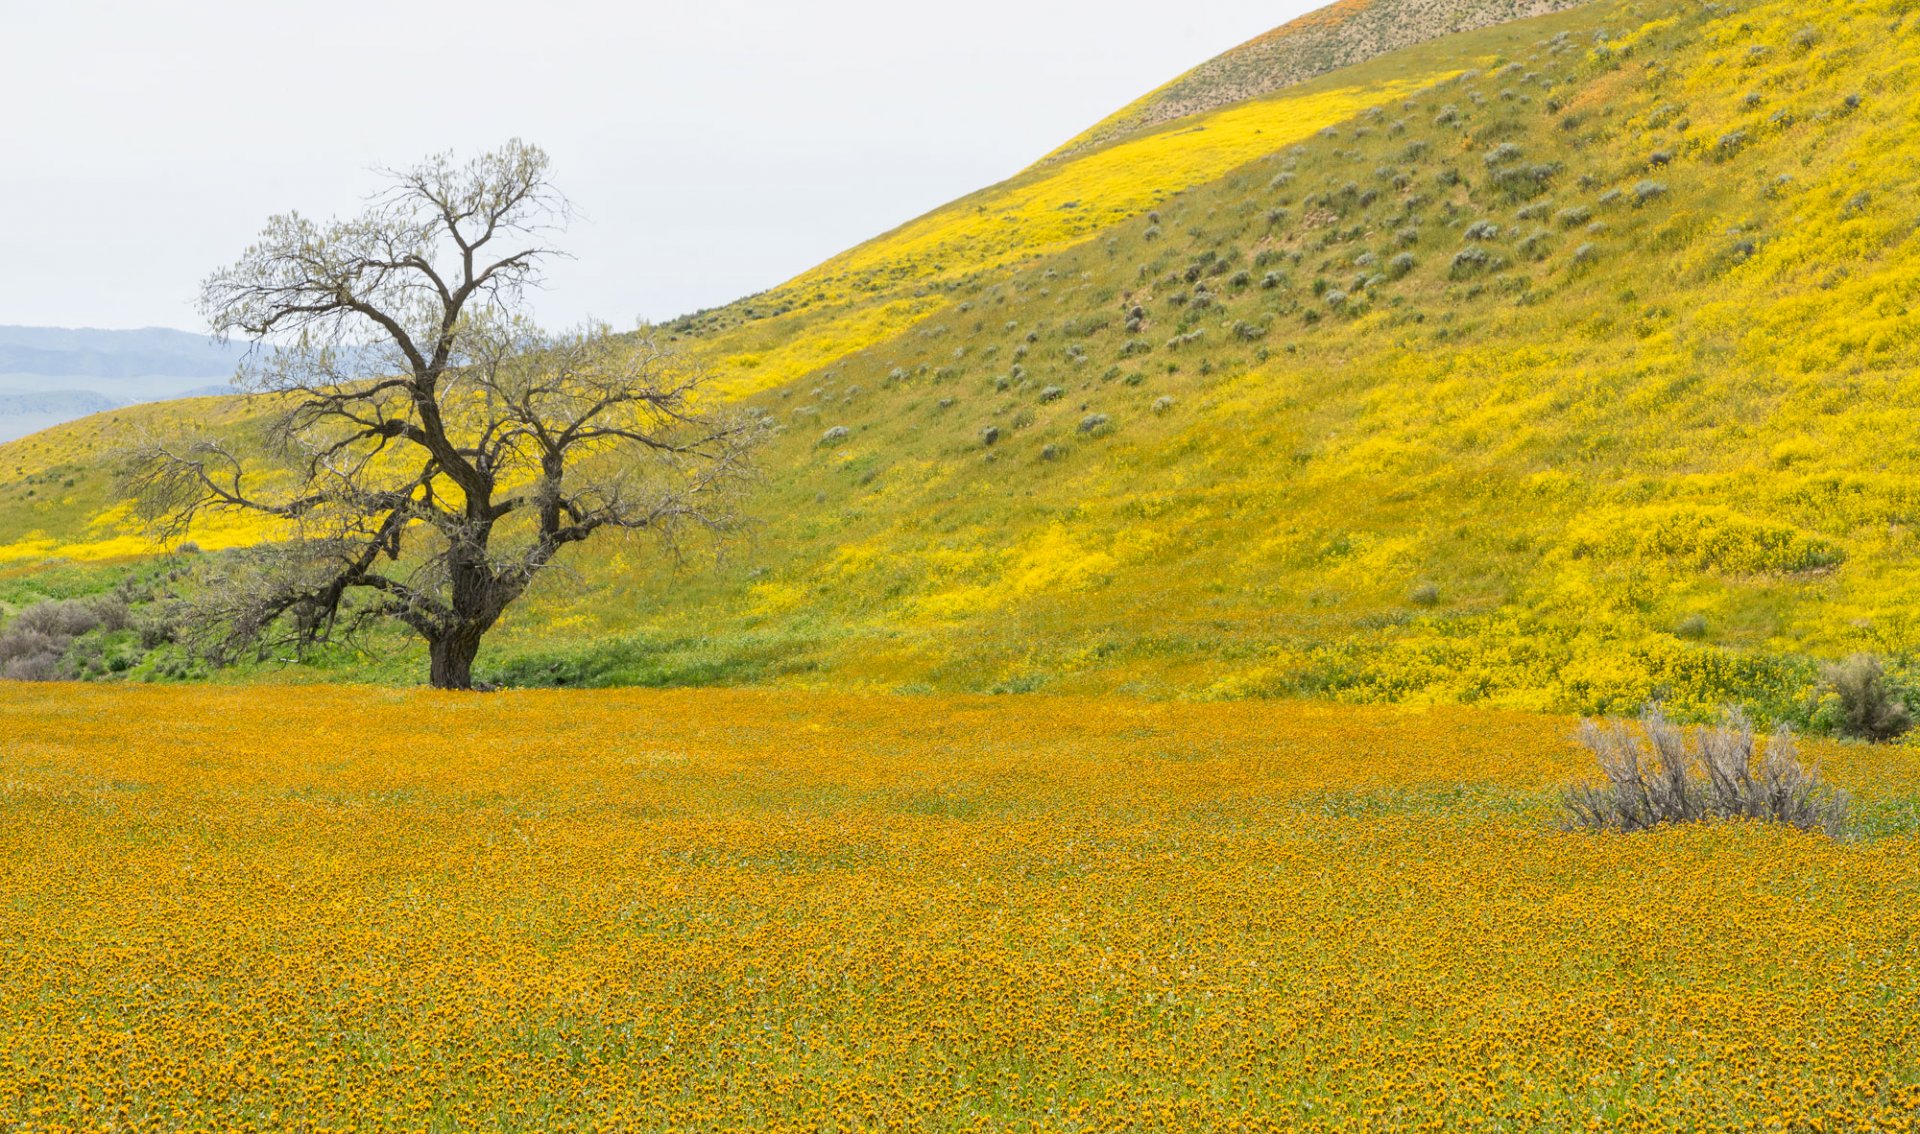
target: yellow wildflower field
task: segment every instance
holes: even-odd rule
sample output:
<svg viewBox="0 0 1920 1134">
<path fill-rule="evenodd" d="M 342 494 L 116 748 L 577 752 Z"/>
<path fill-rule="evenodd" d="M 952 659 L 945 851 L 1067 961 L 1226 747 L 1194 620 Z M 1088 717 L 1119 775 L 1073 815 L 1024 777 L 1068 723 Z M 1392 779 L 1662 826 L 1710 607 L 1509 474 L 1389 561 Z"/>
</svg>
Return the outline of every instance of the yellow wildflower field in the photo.
<svg viewBox="0 0 1920 1134">
<path fill-rule="evenodd" d="M 1118 699 L 873 697 L 762 691 L 526 692 L 477 697 L 383 690 L 0 686 L 0 1127 L 25 1130 L 534 1130 L 1912 1129 L 1920 1100 L 1920 763 L 1909 749 L 1822 748 L 1820 755 L 1873 823 L 1852 843 L 1734 824 L 1627 837 L 1561 833 L 1553 790 L 1585 769 L 1566 720 L 1484 710 L 1149 703 Z"/>
</svg>

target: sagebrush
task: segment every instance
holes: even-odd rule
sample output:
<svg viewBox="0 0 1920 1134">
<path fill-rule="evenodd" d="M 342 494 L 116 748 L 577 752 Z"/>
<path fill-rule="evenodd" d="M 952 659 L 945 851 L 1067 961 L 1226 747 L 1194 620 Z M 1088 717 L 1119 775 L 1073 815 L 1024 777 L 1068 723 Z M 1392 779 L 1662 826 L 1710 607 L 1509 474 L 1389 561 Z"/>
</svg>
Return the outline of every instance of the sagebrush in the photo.
<svg viewBox="0 0 1920 1134">
<path fill-rule="evenodd" d="M 1658 709 L 1648 709 L 1636 726 L 1624 720 L 1582 721 L 1579 742 L 1593 753 L 1606 780 L 1574 786 L 1564 795 L 1569 827 L 1639 832 L 1669 824 L 1748 818 L 1841 837 L 1847 833 L 1848 797 L 1825 784 L 1817 768 L 1802 760 L 1791 729 L 1783 725 L 1760 747 L 1751 724 L 1740 712 L 1730 712 L 1725 726 L 1688 729 L 1668 721 Z"/>
</svg>

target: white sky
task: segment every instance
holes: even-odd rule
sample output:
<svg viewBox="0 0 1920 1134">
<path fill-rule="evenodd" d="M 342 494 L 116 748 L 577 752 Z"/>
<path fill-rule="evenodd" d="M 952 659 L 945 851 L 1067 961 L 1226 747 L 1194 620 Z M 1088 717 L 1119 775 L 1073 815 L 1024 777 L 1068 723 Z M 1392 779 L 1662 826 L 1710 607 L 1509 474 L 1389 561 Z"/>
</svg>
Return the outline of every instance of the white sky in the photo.
<svg viewBox="0 0 1920 1134">
<path fill-rule="evenodd" d="M 935 6 L 920 0 L 640 0 L 623 4 L 473 0 L 457 4 L 391 0 L 97 3 L 86 0 L 0 0 L 0 324 L 200 329 L 193 299 L 199 278 L 238 255 L 269 214 L 294 208 L 316 217 L 350 213 L 375 185 L 370 167 L 404 165 L 435 150 L 480 151 L 516 134 L 551 151 L 557 182 L 583 213 L 562 243 L 578 258 L 555 266 L 535 313 L 545 323 L 669 317 L 767 288 L 868 237 L 1014 172 L 1135 97 L 1215 54 L 1319 5 L 1322 0 L 1103 0 L 980 0 Z"/>
</svg>

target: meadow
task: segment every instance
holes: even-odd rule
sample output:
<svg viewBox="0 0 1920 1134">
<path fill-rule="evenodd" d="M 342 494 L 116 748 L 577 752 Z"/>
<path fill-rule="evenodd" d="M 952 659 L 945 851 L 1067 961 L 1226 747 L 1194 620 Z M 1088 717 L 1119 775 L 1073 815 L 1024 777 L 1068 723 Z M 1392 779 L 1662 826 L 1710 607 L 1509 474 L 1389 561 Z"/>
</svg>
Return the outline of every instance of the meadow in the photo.
<svg viewBox="0 0 1920 1134">
<path fill-rule="evenodd" d="M 1920 1110 L 1920 759 L 1911 748 L 1814 745 L 1832 778 L 1855 795 L 1858 838 L 1839 842 L 1757 824 L 1710 824 L 1629 837 L 1560 831 L 1556 790 L 1589 770 L 1567 719 L 1481 709 L 1145 702 L 1123 698 L 871 696 L 764 691 L 532 691 L 475 697 L 380 689 L 0 685 L 0 1127 L 21 1130 L 992 1130 L 1581 1129 L 1910 1130 Z"/>
</svg>

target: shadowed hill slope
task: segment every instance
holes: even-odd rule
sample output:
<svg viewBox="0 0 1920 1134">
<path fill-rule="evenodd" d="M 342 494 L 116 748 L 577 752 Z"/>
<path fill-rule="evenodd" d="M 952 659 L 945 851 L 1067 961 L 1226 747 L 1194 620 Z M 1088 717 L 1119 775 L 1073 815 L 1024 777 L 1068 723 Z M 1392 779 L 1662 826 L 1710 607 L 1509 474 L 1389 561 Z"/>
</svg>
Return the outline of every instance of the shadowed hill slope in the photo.
<svg viewBox="0 0 1920 1134">
<path fill-rule="evenodd" d="M 1395 50 L 1461 32 L 1574 7 L 1586 0 L 1338 0 L 1215 58 L 1125 108 L 1058 150 L 1054 157 L 1068 156 L 1147 128 L 1271 94 L 1329 72 L 1363 62 Z"/>
<path fill-rule="evenodd" d="M 678 333 L 784 429 L 767 456 L 760 529 L 715 571 L 684 573 L 642 544 L 613 544 L 575 576 L 553 576 L 504 626 L 486 664 L 521 682 L 768 682 L 846 687 L 1099 691 L 1214 697 L 1282 694 L 1603 710 L 1664 697 L 1675 712 L 1706 713 L 1735 698 L 1776 716 L 1811 716 L 1815 660 L 1865 648 L 1908 659 L 1920 644 L 1908 597 L 1919 587 L 1920 428 L 1908 413 L 1920 373 L 1916 77 L 1920 16 L 1907 2 L 1602 3 L 1422 45 L 1217 114 L 1262 116 L 1243 133 L 1175 125 L 1119 145 L 1246 145 L 1246 150 L 1173 150 L 1139 205 L 1083 230 L 1047 228 L 1037 204 L 944 245 L 952 229 L 908 226 L 778 291 L 680 323 Z M 26 578 L 51 555 L 81 560 L 126 533 L 97 460 L 99 420 L 0 449 L 0 549 Z M 1055 175 L 1044 168 L 935 215 L 959 223 Z M 410 658 L 332 658 L 344 675 L 402 674 Z M 1003 247 L 995 223 L 1035 235 Z"/>
</svg>

